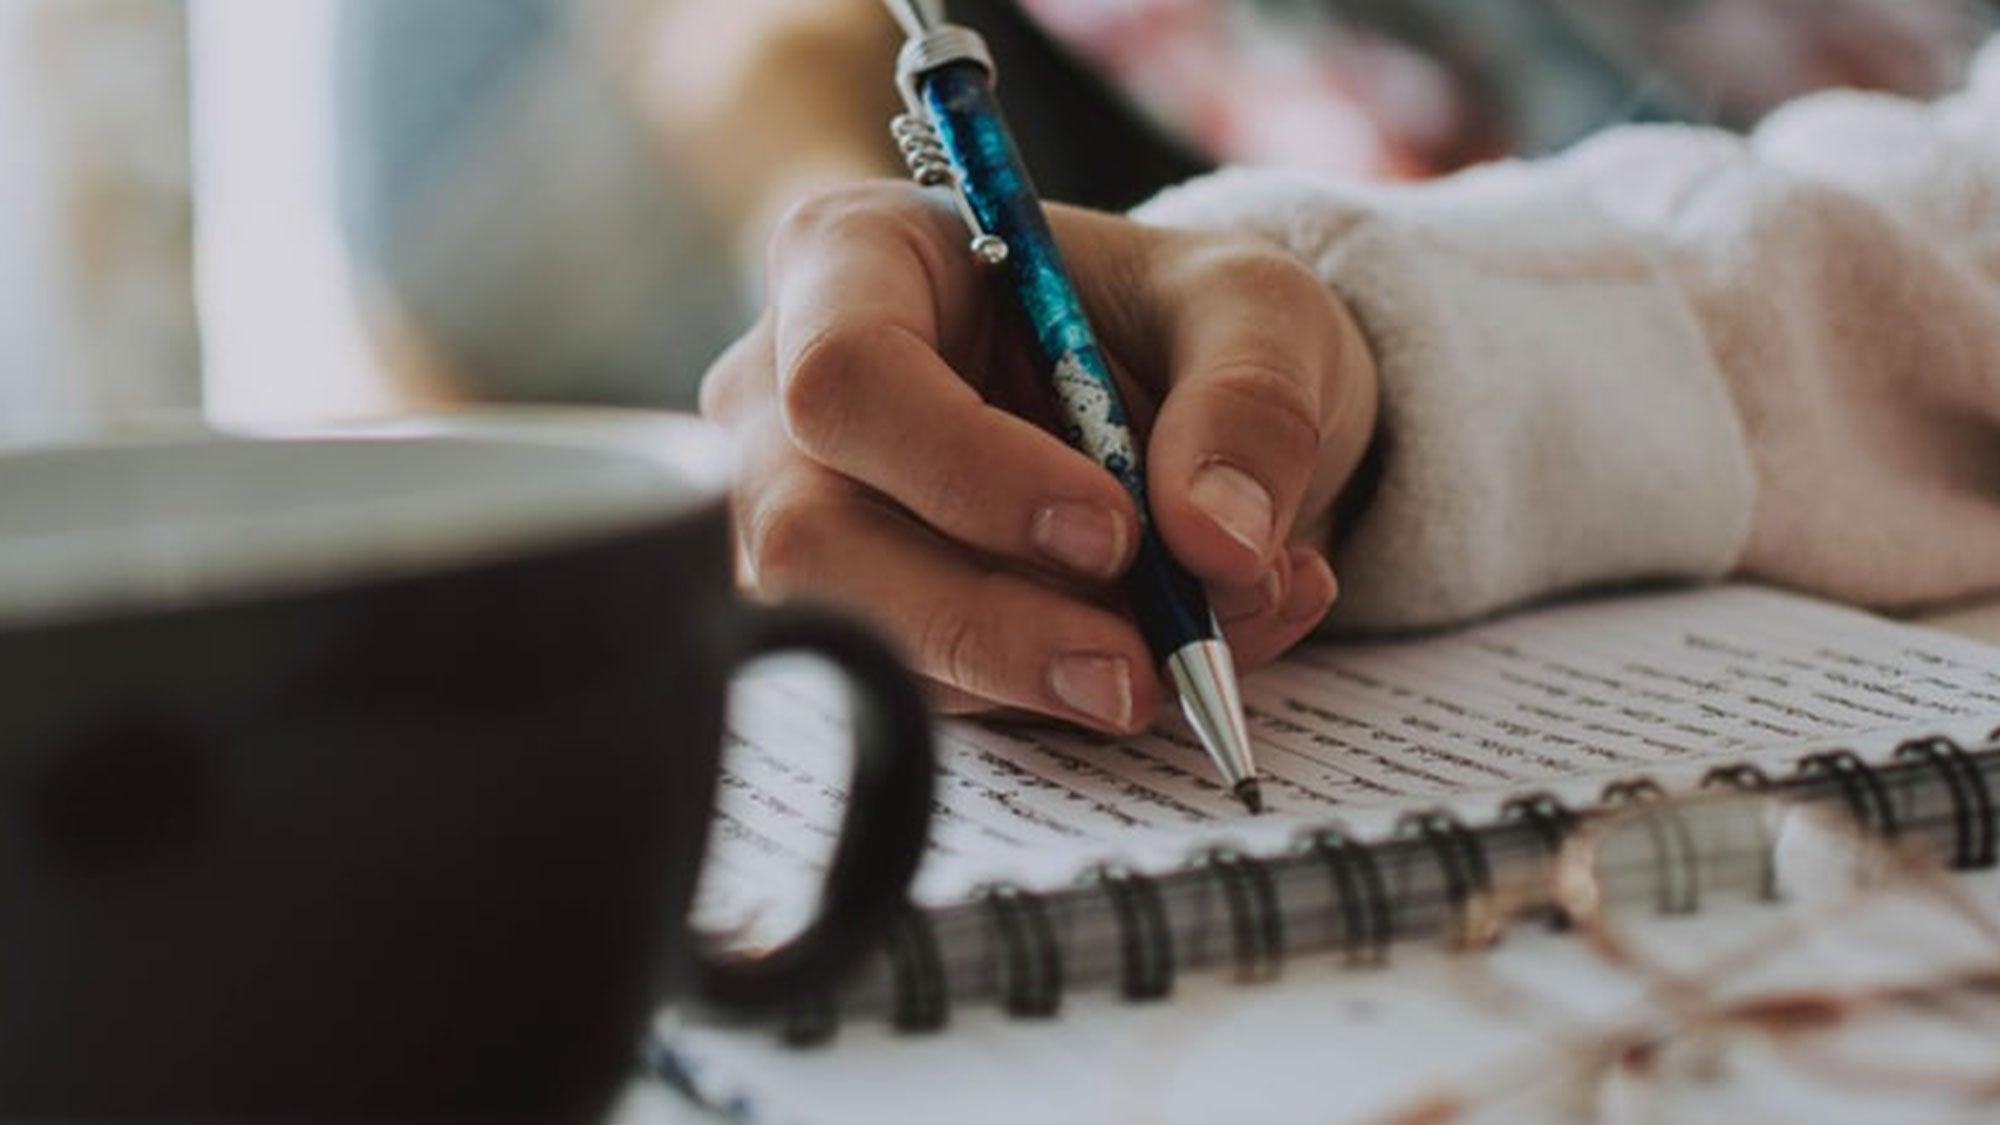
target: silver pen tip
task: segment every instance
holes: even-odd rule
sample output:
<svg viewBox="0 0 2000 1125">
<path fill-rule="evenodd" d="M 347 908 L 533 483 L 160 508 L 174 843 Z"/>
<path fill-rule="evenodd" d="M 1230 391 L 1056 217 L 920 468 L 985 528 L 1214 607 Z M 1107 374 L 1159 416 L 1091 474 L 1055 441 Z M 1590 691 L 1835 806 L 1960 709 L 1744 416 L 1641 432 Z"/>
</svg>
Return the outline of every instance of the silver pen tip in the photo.
<svg viewBox="0 0 2000 1125">
<path fill-rule="evenodd" d="M 1251 757 L 1251 745 L 1234 667 L 1227 645 L 1219 640 L 1192 642 L 1171 655 L 1165 662 L 1187 720 L 1220 772 L 1224 784 L 1239 792 L 1244 782 L 1254 783 L 1256 772 Z"/>
<path fill-rule="evenodd" d="M 1248 778 L 1238 783 L 1233 790 L 1235 796 L 1252 815 L 1259 815 L 1265 810 L 1259 781 L 1255 778 Z"/>
</svg>

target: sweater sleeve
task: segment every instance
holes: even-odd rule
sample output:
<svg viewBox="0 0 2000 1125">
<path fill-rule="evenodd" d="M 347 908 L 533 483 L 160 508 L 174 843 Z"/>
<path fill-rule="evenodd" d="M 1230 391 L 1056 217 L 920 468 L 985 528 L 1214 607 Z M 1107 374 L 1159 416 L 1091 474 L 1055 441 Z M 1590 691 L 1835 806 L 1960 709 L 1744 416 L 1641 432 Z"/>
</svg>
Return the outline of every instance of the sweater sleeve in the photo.
<svg viewBox="0 0 2000 1125">
<path fill-rule="evenodd" d="M 1689 126 L 1613 130 L 1554 160 L 1497 164 L 1424 185 L 1353 185 L 1267 170 L 1230 169 L 1171 190 L 1138 210 L 1142 221 L 1252 232 L 1299 254 L 1349 305 L 1370 341 L 1381 373 L 1381 478 L 1368 508 L 1339 535 L 1333 561 L 1344 591 L 1329 625 L 1367 630 L 1444 625 L 1566 590 L 1650 578 L 1710 579 L 1738 573 L 1858 603 L 1901 608 L 2000 587 L 2000 42 L 1994 43 L 1965 93 L 1929 106 L 1855 92 L 1818 95 L 1784 108 L 1748 138 Z"/>
</svg>

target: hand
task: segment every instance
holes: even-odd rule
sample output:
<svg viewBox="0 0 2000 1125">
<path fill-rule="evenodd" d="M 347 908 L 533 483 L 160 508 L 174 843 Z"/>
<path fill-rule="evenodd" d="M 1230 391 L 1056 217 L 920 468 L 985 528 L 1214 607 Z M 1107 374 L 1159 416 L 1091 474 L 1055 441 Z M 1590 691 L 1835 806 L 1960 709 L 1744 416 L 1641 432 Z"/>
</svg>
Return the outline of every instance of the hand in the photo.
<svg viewBox="0 0 2000 1125">
<path fill-rule="evenodd" d="M 1133 560 L 1136 508 L 1111 475 L 1053 435 L 1043 373 L 1001 277 L 974 264 L 963 224 L 944 200 L 906 184 L 881 181 L 821 194 L 794 210 L 775 234 L 769 254 L 769 306 L 757 325 L 718 360 L 703 384 L 702 411 L 738 436 L 743 460 L 735 502 L 742 571 L 761 593 L 826 599 L 862 613 L 895 638 L 950 712 L 1021 708 L 1117 733 L 1144 729 L 1168 695 L 1141 637 L 1122 609 L 1116 579 Z M 1242 238 L 1155 229 L 1107 214 L 1051 206 L 1050 219 L 1145 445 L 1153 512 L 1168 548 L 1207 588 L 1244 670 L 1293 646 L 1324 617 L 1337 592 L 1325 555 L 1335 500 L 1361 460 L 1376 419 L 1376 373 L 1363 339 L 1344 306 L 1297 261 L 1268 244 Z"/>
</svg>

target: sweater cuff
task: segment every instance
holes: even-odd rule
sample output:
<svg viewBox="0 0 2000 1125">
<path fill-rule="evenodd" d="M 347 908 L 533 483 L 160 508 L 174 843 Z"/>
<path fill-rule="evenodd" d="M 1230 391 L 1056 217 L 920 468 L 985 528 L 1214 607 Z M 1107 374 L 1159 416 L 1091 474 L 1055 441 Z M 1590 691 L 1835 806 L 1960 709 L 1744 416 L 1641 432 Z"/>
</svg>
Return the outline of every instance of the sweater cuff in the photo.
<svg viewBox="0 0 2000 1125">
<path fill-rule="evenodd" d="M 1327 624 L 1345 632 L 1452 624 L 1558 591 L 1648 577 L 1711 578 L 1729 572 L 1748 544 L 1755 482 L 1739 419 L 1692 308 L 1675 287 L 1660 251 L 1593 211 L 1586 191 L 1557 165 L 1501 164 L 1428 185 L 1348 187 L 1269 170 L 1228 170 L 1171 190 L 1139 209 L 1137 219 L 1167 226 L 1244 231 L 1276 242 L 1308 263 L 1345 300 L 1368 338 L 1381 376 L 1382 475 L 1371 504 L 1340 540 L 1333 561 L 1343 594 Z"/>
</svg>

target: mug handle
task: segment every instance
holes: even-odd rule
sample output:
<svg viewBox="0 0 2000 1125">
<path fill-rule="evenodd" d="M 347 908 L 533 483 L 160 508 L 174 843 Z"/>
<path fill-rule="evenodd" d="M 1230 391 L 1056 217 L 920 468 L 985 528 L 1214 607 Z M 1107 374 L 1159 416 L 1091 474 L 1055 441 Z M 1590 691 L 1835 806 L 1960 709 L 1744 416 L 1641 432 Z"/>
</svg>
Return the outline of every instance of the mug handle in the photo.
<svg viewBox="0 0 2000 1125">
<path fill-rule="evenodd" d="M 711 1004 L 730 1009 L 769 1008 L 828 987 L 880 941 L 902 907 L 926 842 L 936 764 L 928 708 L 914 680 L 887 646 L 850 618 L 810 607 L 748 605 L 737 609 L 740 644 L 732 667 L 739 668 L 756 657 L 785 651 L 819 654 L 841 669 L 850 682 L 853 767 L 849 797 L 816 916 L 791 941 L 754 957 L 724 957 L 696 951 L 696 992 Z"/>
</svg>

